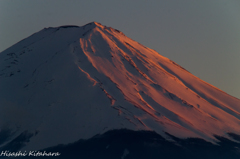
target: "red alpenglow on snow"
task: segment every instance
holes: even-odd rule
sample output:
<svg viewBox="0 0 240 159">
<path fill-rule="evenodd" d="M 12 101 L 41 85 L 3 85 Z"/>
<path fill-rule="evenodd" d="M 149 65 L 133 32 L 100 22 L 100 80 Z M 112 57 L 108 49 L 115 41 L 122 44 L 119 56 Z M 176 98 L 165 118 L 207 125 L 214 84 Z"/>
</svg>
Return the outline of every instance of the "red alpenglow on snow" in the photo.
<svg viewBox="0 0 240 159">
<path fill-rule="evenodd" d="M 240 100 L 231 96 L 196 77 L 174 62 L 154 51 L 125 36 L 121 31 L 93 22 L 81 27 L 75 26 L 65 26 L 53 28 L 46 28 L 17 43 L 0 54 L 0 130 L 8 130 L 11 134 L 3 145 L 7 143 L 26 131 L 33 133 L 29 142 L 22 148 L 26 150 L 41 149 L 55 145 L 71 143 L 79 139 L 87 139 L 97 134 L 101 134 L 110 130 L 126 128 L 132 130 L 151 130 L 167 138 L 166 132 L 180 138 L 196 137 L 214 143 L 218 140 L 213 135 L 222 136 L 232 140 L 226 133 L 240 134 Z"/>
</svg>

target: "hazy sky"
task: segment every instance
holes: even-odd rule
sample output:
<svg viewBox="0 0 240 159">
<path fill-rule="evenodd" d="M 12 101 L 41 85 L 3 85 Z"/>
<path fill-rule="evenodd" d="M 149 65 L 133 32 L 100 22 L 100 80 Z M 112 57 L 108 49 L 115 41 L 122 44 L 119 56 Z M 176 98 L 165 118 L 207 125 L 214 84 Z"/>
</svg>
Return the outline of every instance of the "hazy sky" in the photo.
<svg viewBox="0 0 240 159">
<path fill-rule="evenodd" d="M 81 26 L 87 23 L 94 21 L 99 22 L 104 25 L 113 27 L 121 31 L 126 35 L 131 38 L 154 50 L 176 62 L 198 77 L 209 83 L 240 99 L 240 4 L 240 0 L 144 0 L 80 0 L 0 0 L 0 51 L 2 51 L 24 38 L 46 27 L 52 27 L 64 25 L 77 25 Z"/>
</svg>

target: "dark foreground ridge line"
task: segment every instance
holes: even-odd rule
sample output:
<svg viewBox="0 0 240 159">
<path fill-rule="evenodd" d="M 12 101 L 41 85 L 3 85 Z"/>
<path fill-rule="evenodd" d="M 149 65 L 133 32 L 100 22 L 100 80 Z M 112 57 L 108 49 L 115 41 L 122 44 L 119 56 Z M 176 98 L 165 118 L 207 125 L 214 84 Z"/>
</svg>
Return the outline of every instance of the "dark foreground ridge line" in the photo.
<svg viewBox="0 0 240 159">
<path fill-rule="evenodd" d="M 195 138 L 181 139 L 174 136 L 170 134 L 166 133 L 174 141 L 169 141 L 164 138 L 160 135 L 155 132 L 151 131 L 135 131 L 124 129 L 118 130 L 112 130 L 107 132 L 103 134 L 99 134 L 89 139 L 85 140 L 81 139 L 73 143 L 64 145 L 63 144 L 59 145 L 39 151 L 44 152 L 56 152 L 62 155 L 57 156 L 53 158 L 63 159 L 70 158 L 93 159 L 99 158 L 108 159 L 147 159 L 145 158 L 154 159 L 204 159 L 211 159 L 215 158 L 220 159 L 240 159 L 240 143 L 234 142 L 226 138 L 218 136 L 214 136 L 220 141 L 217 146 L 200 138 Z M 28 142 L 32 137 L 28 135 L 29 138 L 20 138 L 26 141 L 15 141 L 17 146 L 20 143 Z M 239 141 L 240 141 L 240 136 L 232 133 L 229 133 L 230 136 Z M 25 157 L 18 157 L 21 158 L 36 158 L 33 156 L 27 156 Z M 39 157 L 42 158 L 50 158 L 48 157 Z M 0 150 L 4 152 L 4 149 Z M 16 149 L 13 150 L 17 151 Z"/>
</svg>

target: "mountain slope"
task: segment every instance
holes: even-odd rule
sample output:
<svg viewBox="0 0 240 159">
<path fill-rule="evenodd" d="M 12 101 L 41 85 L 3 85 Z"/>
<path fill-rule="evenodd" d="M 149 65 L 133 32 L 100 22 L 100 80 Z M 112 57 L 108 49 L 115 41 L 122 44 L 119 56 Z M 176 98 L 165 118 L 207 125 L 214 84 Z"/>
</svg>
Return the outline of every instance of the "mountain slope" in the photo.
<svg viewBox="0 0 240 159">
<path fill-rule="evenodd" d="M 240 100 L 229 95 L 194 76 L 180 66 L 151 49 L 147 48 L 125 36 L 121 31 L 93 22 L 81 27 L 75 26 L 65 26 L 54 28 L 46 28 L 21 41 L 4 51 L 0 55 L 0 136 L 4 136 L 0 141 L 1 146 L 3 147 L 21 135 L 28 136 L 30 142 L 19 147 L 28 150 L 37 150 L 60 144 L 66 144 L 82 139 L 87 139 L 97 134 L 101 134 L 110 130 L 126 128 L 132 130 L 152 130 L 169 140 L 165 132 L 181 138 L 194 137 L 203 139 L 216 144 L 217 140 L 214 135 L 222 136 L 232 140 L 228 133 L 240 134 Z"/>
</svg>

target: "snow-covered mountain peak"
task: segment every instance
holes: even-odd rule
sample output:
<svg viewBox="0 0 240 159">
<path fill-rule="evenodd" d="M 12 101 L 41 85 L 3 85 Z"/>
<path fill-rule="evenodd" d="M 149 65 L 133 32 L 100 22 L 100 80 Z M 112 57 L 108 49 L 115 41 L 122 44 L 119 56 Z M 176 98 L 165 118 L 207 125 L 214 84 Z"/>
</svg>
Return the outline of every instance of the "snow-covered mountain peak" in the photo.
<svg viewBox="0 0 240 159">
<path fill-rule="evenodd" d="M 88 24 L 92 25 L 99 26 L 104 26 L 102 24 L 94 21 L 92 22 L 91 22 L 85 25 L 90 25 Z"/>
<path fill-rule="evenodd" d="M 32 134 L 30 141 L 25 148 L 39 149 L 63 143 L 69 143 L 81 139 L 86 139 L 113 129 L 152 130 L 165 137 L 167 133 L 183 138 L 192 137 L 197 137 L 213 142 L 217 141 L 214 135 L 229 137 L 226 133 L 240 134 L 240 101 L 208 84 L 193 75 L 174 62 L 162 56 L 155 51 L 146 47 L 127 37 L 118 30 L 104 26 L 99 23 L 94 22 L 81 26 L 66 26 L 44 29 L 23 40 L 4 51 L 0 55 L 0 129 L 10 132 L 9 138 L 2 144 L 6 144 L 25 132 Z"/>
</svg>

